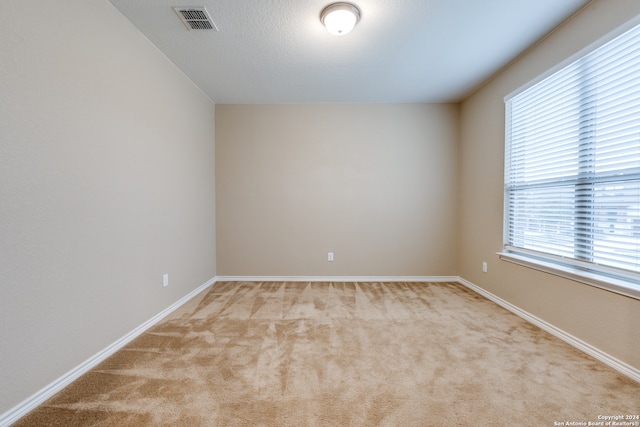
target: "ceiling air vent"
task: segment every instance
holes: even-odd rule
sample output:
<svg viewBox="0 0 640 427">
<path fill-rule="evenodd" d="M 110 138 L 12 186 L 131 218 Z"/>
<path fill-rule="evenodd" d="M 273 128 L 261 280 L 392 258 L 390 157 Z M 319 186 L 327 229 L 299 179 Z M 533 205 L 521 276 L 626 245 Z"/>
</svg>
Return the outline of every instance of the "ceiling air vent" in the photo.
<svg viewBox="0 0 640 427">
<path fill-rule="evenodd" d="M 191 30 L 213 30 L 218 31 L 218 30 L 213 21 L 204 7 L 174 7 L 174 9 L 186 26 Z"/>
</svg>

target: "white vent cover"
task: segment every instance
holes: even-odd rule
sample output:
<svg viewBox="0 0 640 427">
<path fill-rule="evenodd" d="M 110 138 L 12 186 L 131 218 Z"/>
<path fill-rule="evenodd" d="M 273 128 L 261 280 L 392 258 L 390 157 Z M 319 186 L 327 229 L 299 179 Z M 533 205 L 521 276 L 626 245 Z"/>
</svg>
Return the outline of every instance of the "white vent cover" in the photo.
<svg viewBox="0 0 640 427">
<path fill-rule="evenodd" d="M 178 15 L 185 24 L 189 30 L 212 30 L 219 31 L 207 11 L 204 7 L 174 7 L 174 9 Z"/>
</svg>

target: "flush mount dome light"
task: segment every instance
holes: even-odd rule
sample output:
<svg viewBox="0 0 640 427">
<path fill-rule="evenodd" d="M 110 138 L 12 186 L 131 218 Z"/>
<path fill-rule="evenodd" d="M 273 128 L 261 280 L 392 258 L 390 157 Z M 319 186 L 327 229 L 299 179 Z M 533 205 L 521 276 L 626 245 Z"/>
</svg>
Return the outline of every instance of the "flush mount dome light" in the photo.
<svg viewBox="0 0 640 427">
<path fill-rule="evenodd" d="M 330 33 L 336 35 L 345 35 L 351 31 L 360 19 L 360 11 L 357 6 L 350 3 L 342 2 L 327 5 L 322 11 L 320 15 L 320 20 Z"/>
</svg>

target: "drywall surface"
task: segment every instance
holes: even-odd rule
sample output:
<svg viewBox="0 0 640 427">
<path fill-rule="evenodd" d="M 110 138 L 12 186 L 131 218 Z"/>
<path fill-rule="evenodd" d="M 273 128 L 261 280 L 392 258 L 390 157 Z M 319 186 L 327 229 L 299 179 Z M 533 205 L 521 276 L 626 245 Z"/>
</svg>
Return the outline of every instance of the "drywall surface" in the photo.
<svg viewBox="0 0 640 427">
<path fill-rule="evenodd" d="M 460 276 L 636 368 L 640 368 L 640 301 L 552 275 L 501 261 L 496 253 L 501 250 L 503 233 L 504 109 L 504 97 L 599 39 L 640 13 L 640 1 L 595 1 L 519 58 L 461 105 L 461 129 L 459 191 L 459 260 Z M 482 273 L 482 261 L 488 262 L 488 273 Z"/>
<path fill-rule="evenodd" d="M 106 0 L 61 0 L 53 2 L 27 2 L 20 0 L 3 0 L 0 7 L 0 204 L 0 414 L 6 411 L 75 367 L 215 276 L 214 105 Z M 162 274 L 169 273 L 169 287 L 162 288 Z"/>
<path fill-rule="evenodd" d="M 455 207 L 458 105 L 398 104 L 218 105 L 216 109 L 216 183 L 218 276 L 318 276 L 455 275 Z M 327 252 L 334 252 L 334 262 L 327 261 Z"/>
</svg>

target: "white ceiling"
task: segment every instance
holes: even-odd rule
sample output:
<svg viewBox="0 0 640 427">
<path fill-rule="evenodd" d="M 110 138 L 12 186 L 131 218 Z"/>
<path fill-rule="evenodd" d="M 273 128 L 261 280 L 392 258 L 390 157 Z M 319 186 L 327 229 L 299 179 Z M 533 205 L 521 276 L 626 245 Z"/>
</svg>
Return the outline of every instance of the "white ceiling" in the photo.
<svg viewBox="0 0 640 427">
<path fill-rule="evenodd" d="M 590 0 L 353 0 L 362 11 L 362 18 L 352 33 L 340 37 L 329 34 L 319 21 L 319 13 L 331 0 L 187 0 L 110 0 L 128 19 L 216 103 L 263 104 L 267 103 L 370 102 L 390 103 L 455 102 L 462 99 L 498 70 L 586 4 Z M 173 6 L 205 6 L 220 31 L 189 31 L 173 10 Z"/>
</svg>

